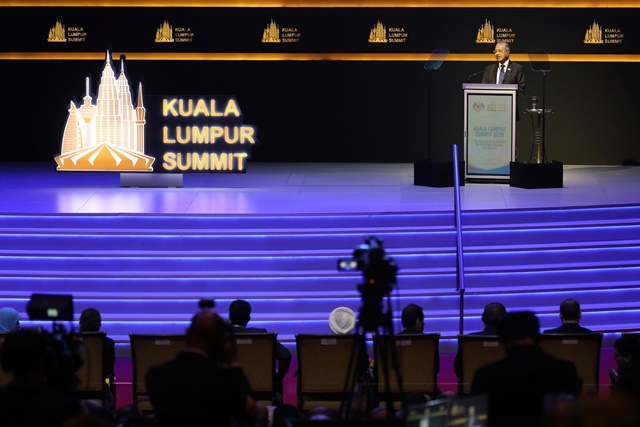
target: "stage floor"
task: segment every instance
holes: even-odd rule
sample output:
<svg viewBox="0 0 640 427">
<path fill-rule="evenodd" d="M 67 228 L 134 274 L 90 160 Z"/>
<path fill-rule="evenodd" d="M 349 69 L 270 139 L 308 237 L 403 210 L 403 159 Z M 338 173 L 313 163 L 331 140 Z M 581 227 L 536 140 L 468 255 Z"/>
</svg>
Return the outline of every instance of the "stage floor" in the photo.
<svg viewBox="0 0 640 427">
<path fill-rule="evenodd" d="M 66 214 L 131 213 L 184 214 L 266 214 L 365 213 L 447 211 L 453 210 L 453 188 L 434 188 L 413 185 L 413 164 L 295 163 L 248 163 L 247 174 L 184 174 L 184 188 L 121 188 L 119 173 L 57 172 L 52 163 L 3 163 L 0 173 L 0 213 L 61 213 Z M 467 183 L 461 190 L 461 210 L 491 210 L 634 204 L 640 203 L 640 167 L 608 166 L 572 166 L 564 165 L 564 187 L 555 189 L 526 189 L 511 187 L 507 184 L 481 183 Z"/>
</svg>

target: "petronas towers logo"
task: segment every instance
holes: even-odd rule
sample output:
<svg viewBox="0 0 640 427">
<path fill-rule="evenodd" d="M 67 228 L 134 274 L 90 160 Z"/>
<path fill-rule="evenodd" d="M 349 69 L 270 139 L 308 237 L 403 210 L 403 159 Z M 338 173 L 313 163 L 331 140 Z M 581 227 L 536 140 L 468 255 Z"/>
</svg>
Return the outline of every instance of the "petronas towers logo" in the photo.
<svg viewBox="0 0 640 427">
<path fill-rule="evenodd" d="M 173 32 L 173 27 L 169 23 L 166 19 L 161 26 L 156 30 L 155 43 L 174 43 Z"/>
<path fill-rule="evenodd" d="M 265 29 L 263 30 L 262 43 L 281 43 L 280 28 L 273 19 L 272 19 Z"/>
<path fill-rule="evenodd" d="M 370 31 L 368 41 L 370 43 L 388 43 L 387 34 L 387 29 L 385 25 L 383 25 L 381 21 L 378 21 Z"/>
<path fill-rule="evenodd" d="M 603 30 L 601 26 L 594 19 L 593 23 L 585 32 L 584 44 L 603 44 Z"/>
<path fill-rule="evenodd" d="M 59 20 L 57 20 L 53 27 L 50 28 L 47 40 L 49 42 L 67 42 L 66 33 L 66 29 L 64 24 Z"/>
<path fill-rule="evenodd" d="M 491 24 L 488 18 L 482 26 L 477 30 L 476 43 L 495 43 L 495 35 L 494 28 Z"/>
<path fill-rule="evenodd" d="M 138 84 L 137 101 L 134 107 L 130 86 L 124 70 L 126 60 L 122 54 L 120 68 L 117 79 L 112 65 L 110 53 L 107 52 L 96 99 L 94 104 L 90 89 L 91 84 L 89 76 L 85 81 L 85 90 L 84 103 L 78 107 L 74 101 L 70 102 L 67 119 L 63 134 L 60 155 L 55 158 L 58 171 L 153 171 L 152 165 L 155 159 L 144 154 L 145 148 L 144 132 L 146 111 L 143 104 L 142 84 Z"/>
</svg>

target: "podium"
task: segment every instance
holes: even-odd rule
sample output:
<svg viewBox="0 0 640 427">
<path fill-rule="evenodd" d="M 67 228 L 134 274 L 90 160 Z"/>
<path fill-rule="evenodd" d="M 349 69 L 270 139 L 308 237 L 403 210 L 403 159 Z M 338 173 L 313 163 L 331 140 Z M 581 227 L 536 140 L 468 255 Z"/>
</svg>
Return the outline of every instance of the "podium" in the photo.
<svg viewBox="0 0 640 427">
<path fill-rule="evenodd" d="M 509 182 L 510 176 L 510 164 L 515 161 L 516 145 L 516 101 L 518 85 L 514 84 L 463 84 L 464 98 L 464 145 L 465 181 Z"/>
</svg>

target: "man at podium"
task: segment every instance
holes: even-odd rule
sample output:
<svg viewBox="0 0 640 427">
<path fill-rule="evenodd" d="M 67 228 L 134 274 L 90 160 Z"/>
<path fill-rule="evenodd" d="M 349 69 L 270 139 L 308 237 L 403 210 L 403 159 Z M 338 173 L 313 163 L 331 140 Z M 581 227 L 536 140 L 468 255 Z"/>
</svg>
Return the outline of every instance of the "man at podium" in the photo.
<svg viewBox="0 0 640 427">
<path fill-rule="evenodd" d="M 510 47 L 508 43 L 500 42 L 496 44 L 493 52 L 498 62 L 490 64 L 486 67 L 482 79 L 482 83 L 491 84 L 517 84 L 519 93 L 525 96 L 525 76 L 523 68 L 520 64 L 510 61 Z"/>
<path fill-rule="evenodd" d="M 486 67 L 482 79 L 482 83 L 489 84 L 518 84 L 518 93 L 523 96 L 525 95 L 525 76 L 523 66 L 510 60 L 510 45 L 505 42 L 500 42 L 496 44 L 493 52 L 498 62 L 490 64 Z M 519 121 L 519 114 L 518 99 L 516 99 L 516 120 Z"/>
</svg>

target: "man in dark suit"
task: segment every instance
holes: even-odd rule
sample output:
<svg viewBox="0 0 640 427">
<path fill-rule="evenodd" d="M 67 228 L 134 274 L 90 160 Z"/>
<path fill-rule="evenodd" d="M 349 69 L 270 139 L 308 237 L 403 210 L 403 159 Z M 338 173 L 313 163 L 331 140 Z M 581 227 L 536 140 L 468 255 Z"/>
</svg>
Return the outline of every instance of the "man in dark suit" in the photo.
<svg viewBox="0 0 640 427">
<path fill-rule="evenodd" d="M 498 302 L 494 302 L 485 305 L 483 313 L 481 318 L 485 327 L 482 331 L 470 333 L 469 335 L 492 336 L 498 336 L 498 325 L 503 320 L 507 313 L 504 305 Z M 457 377 L 460 378 L 462 373 L 462 363 L 459 350 L 454 360 L 454 371 Z"/>
<path fill-rule="evenodd" d="M 86 333 L 99 332 L 101 327 L 101 313 L 95 308 L 87 308 L 81 312 L 79 323 L 79 328 L 81 333 Z M 103 376 L 111 382 L 114 376 L 115 354 L 115 344 L 114 340 L 108 337 L 105 337 L 102 362 L 103 362 Z"/>
<path fill-rule="evenodd" d="M 193 317 L 186 334 L 186 347 L 172 360 L 150 368 L 146 376 L 146 384 L 151 402 L 156 412 L 156 419 L 159 427 L 189 427 L 229 426 L 234 420 L 249 421 L 257 414 L 257 406 L 250 395 L 250 386 L 236 359 L 235 348 L 230 328 L 218 314 L 211 311 L 201 311 Z"/>
<path fill-rule="evenodd" d="M 560 395 L 571 395 L 576 396 L 581 392 L 582 382 L 573 363 L 555 358 L 544 353 L 539 346 L 539 321 L 533 312 L 513 312 L 506 315 L 498 328 L 498 337 L 505 347 L 507 355 L 505 359 L 491 363 L 477 370 L 472 383 L 472 394 L 488 394 L 488 419 L 490 427 L 531 427 L 540 425 L 544 399 L 549 396 Z"/>
<path fill-rule="evenodd" d="M 403 328 L 404 329 L 397 334 L 422 334 L 424 329 L 424 313 L 422 307 L 415 304 L 408 304 L 402 311 L 401 316 L 401 320 Z"/>
<path fill-rule="evenodd" d="M 252 309 L 250 303 L 244 300 L 234 300 L 229 307 L 229 320 L 231 324 L 233 334 L 242 334 L 267 333 L 268 331 L 264 328 L 246 327 L 251 318 L 251 313 Z M 280 394 L 279 398 L 281 399 L 283 391 L 283 378 L 289 370 L 292 356 L 290 351 L 283 345 L 277 341 L 275 351 L 275 358 L 278 363 L 276 374 L 278 381 L 274 385 L 276 392 Z"/>
<path fill-rule="evenodd" d="M 500 42 L 495 45 L 494 53 L 498 62 L 490 64 L 486 67 L 482 79 L 482 83 L 489 84 L 517 84 L 519 93 L 525 96 L 525 74 L 522 66 L 510 60 L 510 47 L 508 43 Z"/>
<path fill-rule="evenodd" d="M 640 398 L 640 338 L 634 334 L 625 334 L 614 342 L 614 356 L 618 366 L 617 372 L 612 371 L 612 387 L 611 392 L 615 395 L 624 394 L 636 399 Z"/>
<path fill-rule="evenodd" d="M 562 324 L 561 326 L 553 329 L 549 329 L 542 332 L 545 334 L 583 334 L 594 333 L 590 329 L 580 326 L 579 322 L 581 318 L 581 309 L 578 301 L 571 299 L 567 299 L 560 304 L 560 317 Z"/>
<path fill-rule="evenodd" d="M 401 319 L 403 330 L 397 333 L 401 335 L 423 334 L 425 324 L 424 320 L 425 316 L 422 307 L 412 303 L 407 305 L 402 311 L 401 315 Z M 436 357 L 435 362 L 435 372 L 439 374 L 440 366 L 440 362 L 439 357 Z M 440 393 L 437 384 L 435 388 L 436 392 L 430 397 L 436 399 Z"/>
<path fill-rule="evenodd" d="M 518 93 L 523 96 L 525 95 L 525 75 L 523 67 L 521 65 L 510 60 L 510 45 L 504 42 L 500 42 L 495 45 L 494 52 L 497 62 L 491 64 L 486 67 L 482 79 L 482 83 L 487 84 L 518 84 Z M 516 120 L 519 120 L 519 114 L 518 101 L 516 98 Z"/>
</svg>

